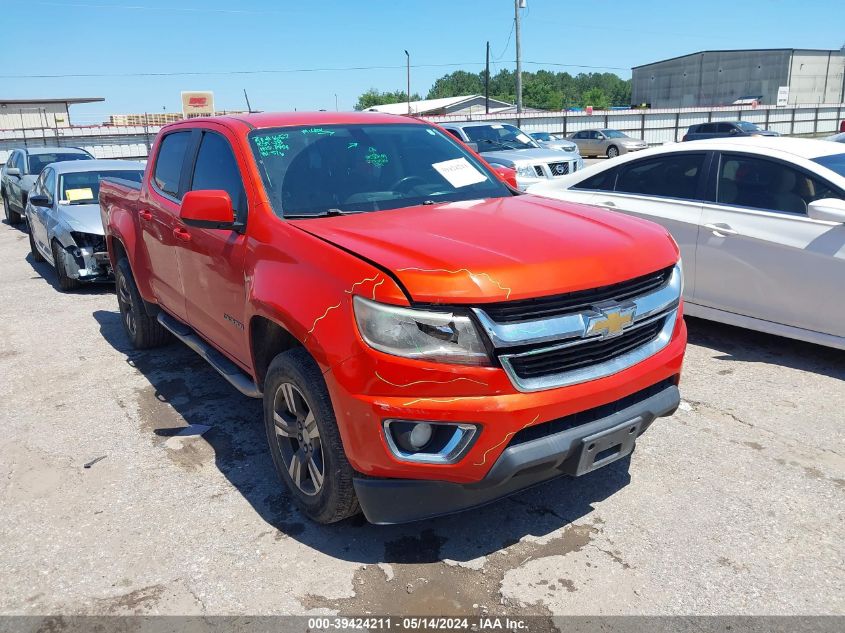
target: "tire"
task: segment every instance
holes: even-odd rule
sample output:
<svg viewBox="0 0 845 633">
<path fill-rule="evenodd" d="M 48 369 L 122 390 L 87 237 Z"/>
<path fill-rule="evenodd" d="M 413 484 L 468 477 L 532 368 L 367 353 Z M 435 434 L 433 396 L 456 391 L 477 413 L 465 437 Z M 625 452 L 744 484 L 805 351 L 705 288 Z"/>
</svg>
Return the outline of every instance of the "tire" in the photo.
<svg viewBox="0 0 845 633">
<path fill-rule="evenodd" d="M 78 289 L 82 285 L 80 281 L 72 278 L 68 276 L 64 264 L 64 260 L 60 253 L 61 247 L 55 240 L 52 244 L 52 251 L 54 262 L 54 266 L 61 291 L 69 291 Z"/>
<path fill-rule="evenodd" d="M 38 263 L 46 261 L 45 259 L 38 250 L 35 243 L 32 232 L 31 226 L 27 223 L 29 243 L 30 248 L 33 260 Z"/>
<path fill-rule="evenodd" d="M 296 348 L 279 354 L 270 364 L 264 386 L 264 419 L 271 454 L 276 470 L 288 489 L 294 501 L 304 514 L 317 523 L 328 524 L 340 521 L 359 513 L 360 508 L 353 486 L 353 470 L 346 457 L 329 395 L 322 375 L 316 363 L 304 348 Z"/>
<path fill-rule="evenodd" d="M 607 158 L 614 158 L 618 156 L 619 155 L 619 151 L 617 147 L 613 145 L 612 145 L 607 148 L 607 153 L 606 151 Z"/>
<path fill-rule="evenodd" d="M 127 259 L 124 258 L 118 261 L 115 272 L 118 305 L 124 330 L 134 349 L 148 349 L 162 346 L 170 341 L 171 335 L 155 318 L 148 315 L 145 309 L 143 300 L 138 290 Z"/>
</svg>

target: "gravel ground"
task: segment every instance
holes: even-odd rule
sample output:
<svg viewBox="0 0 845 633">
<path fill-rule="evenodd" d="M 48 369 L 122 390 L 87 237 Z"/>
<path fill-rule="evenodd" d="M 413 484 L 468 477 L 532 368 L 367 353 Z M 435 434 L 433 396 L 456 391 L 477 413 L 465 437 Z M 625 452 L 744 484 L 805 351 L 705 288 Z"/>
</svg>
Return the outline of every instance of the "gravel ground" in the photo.
<svg viewBox="0 0 845 633">
<path fill-rule="evenodd" d="M 313 525 L 290 507 L 272 469 L 263 434 L 259 402 L 242 397 L 186 347 L 176 344 L 151 352 L 131 351 L 122 332 L 112 286 L 99 286 L 68 294 L 59 293 L 51 267 L 32 262 L 25 232 L 0 224 L 0 507 L 0 614 L 267 614 L 342 613 L 484 614 L 845 614 L 845 454 L 843 448 L 845 353 L 689 319 L 690 342 L 682 386 L 683 406 L 673 418 L 658 420 L 640 441 L 633 457 L 579 479 L 559 480 L 471 513 L 406 526 L 376 527 L 355 519 L 329 528 Z"/>
</svg>

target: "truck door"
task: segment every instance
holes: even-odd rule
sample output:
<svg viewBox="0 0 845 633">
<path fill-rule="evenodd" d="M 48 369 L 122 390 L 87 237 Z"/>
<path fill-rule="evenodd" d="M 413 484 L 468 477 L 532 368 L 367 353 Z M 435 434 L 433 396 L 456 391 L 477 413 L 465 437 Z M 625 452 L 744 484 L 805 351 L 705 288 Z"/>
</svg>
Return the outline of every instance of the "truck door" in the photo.
<svg viewBox="0 0 845 633">
<path fill-rule="evenodd" d="M 181 226 L 179 215 L 181 198 L 185 190 L 183 167 L 191 142 L 192 130 L 169 132 L 159 143 L 154 167 L 144 194 L 140 197 L 138 210 L 143 241 L 148 254 L 150 283 L 157 300 L 167 311 L 183 320 L 187 320 L 182 279 L 177 260 L 177 248 L 181 243 L 175 235 Z"/>
<path fill-rule="evenodd" d="M 226 229 L 206 229 L 180 224 L 185 234 L 177 250 L 179 266 L 183 277 L 188 323 L 204 337 L 246 367 L 250 361 L 249 346 L 246 342 L 244 258 L 246 237 L 243 233 Z M 190 178 L 188 190 L 225 190 L 231 198 L 236 219 L 245 224 L 247 217 L 247 196 L 234 148 L 238 147 L 228 139 L 221 127 L 220 131 L 203 130 Z"/>
</svg>

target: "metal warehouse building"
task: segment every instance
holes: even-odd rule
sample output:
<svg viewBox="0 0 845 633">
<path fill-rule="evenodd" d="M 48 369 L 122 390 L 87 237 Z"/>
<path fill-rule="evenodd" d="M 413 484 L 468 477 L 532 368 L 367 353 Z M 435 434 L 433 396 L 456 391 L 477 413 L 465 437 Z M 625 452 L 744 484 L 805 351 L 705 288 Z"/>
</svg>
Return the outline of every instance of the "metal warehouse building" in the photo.
<svg viewBox="0 0 845 633">
<path fill-rule="evenodd" d="M 66 127 L 70 126 L 69 106 L 75 104 L 91 103 L 104 101 L 103 97 L 66 98 L 7 99 L 0 98 L 0 129 L 29 129 Z"/>
<path fill-rule="evenodd" d="M 776 105 L 779 87 L 789 86 L 788 104 L 845 103 L 845 54 L 839 50 L 785 49 L 759 49 L 755 50 L 727 50 L 703 51 L 632 68 L 632 104 L 648 103 L 654 108 L 661 108 L 726 105 L 744 97 L 761 97 L 760 104 Z"/>
</svg>

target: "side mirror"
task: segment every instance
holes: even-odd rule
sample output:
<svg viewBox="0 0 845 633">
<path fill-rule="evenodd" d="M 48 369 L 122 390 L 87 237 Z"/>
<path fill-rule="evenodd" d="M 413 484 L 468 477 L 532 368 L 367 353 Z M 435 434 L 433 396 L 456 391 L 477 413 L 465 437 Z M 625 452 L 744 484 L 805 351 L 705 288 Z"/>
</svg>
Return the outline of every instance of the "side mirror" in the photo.
<svg viewBox="0 0 845 633">
<path fill-rule="evenodd" d="M 21 175 L 20 169 L 15 167 L 11 167 L 7 168 L 6 173 L 9 176 L 18 177 L 18 179 Z"/>
<path fill-rule="evenodd" d="M 234 213 L 231 200 L 227 192 L 220 190 L 199 190 L 187 192 L 183 197 L 180 209 L 180 219 L 187 225 L 199 228 L 232 230 L 240 228 L 235 222 Z"/>
<path fill-rule="evenodd" d="M 810 202 L 808 206 L 808 215 L 811 219 L 841 223 L 845 223 L 845 200 L 834 198 L 825 198 Z"/>
<path fill-rule="evenodd" d="M 28 201 L 34 206 L 41 207 L 51 207 L 51 202 L 50 198 L 46 195 L 42 194 L 37 194 L 28 197 Z"/>
<path fill-rule="evenodd" d="M 500 166 L 492 166 L 493 171 L 497 174 L 502 181 L 514 188 L 517 189 L 518 187 L 516 176 L 516 170 L 510 167 Z"/>
<path fill-rule="evenodd" d="M 731 128 L 729 134 L 732 135 L 736 135 L 740 132 L 735 128 Z"/>
<path fill-rule="evenodd" d="M 474 142 L 466 142 L 465 145 L 467 145 L 473 152 L 478 153 L 478 144 Z"/>
</svg>

